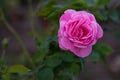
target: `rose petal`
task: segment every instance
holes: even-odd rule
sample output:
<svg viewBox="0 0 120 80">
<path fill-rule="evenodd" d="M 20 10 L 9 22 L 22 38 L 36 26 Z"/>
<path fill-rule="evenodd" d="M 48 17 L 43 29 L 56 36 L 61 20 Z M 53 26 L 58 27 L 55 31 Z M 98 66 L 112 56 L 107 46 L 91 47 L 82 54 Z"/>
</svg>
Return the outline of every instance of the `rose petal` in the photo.
<svg viewBox="0 0 120 80">
<path fill-rule="evenodd" d="M 65 21 L 61 21 L 60 24 L 60 29 L 58 31 L 58 36 L 59 34 L 64 35 L 64 27 L 66 23 Z"/>
<path fill-rule="evenodd" d="M 91 52 L 92 50 L 92 46 L 85 48 L 83 48 L 79 49 L 81 48 L 76 48 L 72 49 L 72 52 L 79 57 L 83 57 L 83 58 L 88 56 Z"/>
<path fill-rule="evenodd" d="M 60 44 L 67 50 L 69 50 L 73 48 L 73 46 L 72 42 L 69 42 L 71 41 L 66 38 L 62 37 L 59 44 Z"/>
<path fill-rule="evenodd" d="M 91 46 L 95 45 L 97 40 L 95 39 L 92 41 L 90 41 L 92 42 L 88 45 Z"/>
<path fill-rule="evenodd" d="M 60 38 L 59 40 L 59 47 L 64 50 L 68 50 L 61 44 Z"/>
<path fill-rule="evenodd" d="M 74 46 L 78 48 L 86 48 L 88 46 L 84 45 L 83 45 L 79 43 L 74 43 Z"/>
<path fill-rule="evenodd" d="M 72 14 L 77 11 L 70 9 L 69 9 L 65 11 L 64 14 L 60 17 L 60 21 L 67 21 L 71 19 L 71 14 Z"/>
<path fill-rule="evenodd" d="M 69 9 L 64 12 L 64 13 L 68 14 L 72 14 L 76 12 L 76 11 L 72 9 Z"/>
<path fill-rule="evenodd" d="M 77 12 L 72 14 L 71 17 L 73 19 L 81 19 L 82 18 L 84 20 L 89 20 L 90 22 L 90 19 L 86 11 L 79 11 Z"/>
<path fill-rule="evenodd" d="M 90 13 L 88 13 L 89 17 L 91 21 L 96 21 L 94 15 L 93 15 Z"/>
<path fill-rule="evenodd" d="M 91 24 L 88 25 L 92 28 L 92 38 L 95 39 L 96 38 L 97 30 L 97 23 L 94 21 L 92 21 Z"/>
<path fill-rule="evenodd" d="M 60 21 L 67 21 L 71 19 L 71 16 L 68 14 L 64 14 L 60 17 Z"/>
<path fill-rule="evenodd" d="M 103 31 L 100 25 L 98 23 L 97 30 L 97 39 L 101 38 L 103 35 Z"/>
</svg>

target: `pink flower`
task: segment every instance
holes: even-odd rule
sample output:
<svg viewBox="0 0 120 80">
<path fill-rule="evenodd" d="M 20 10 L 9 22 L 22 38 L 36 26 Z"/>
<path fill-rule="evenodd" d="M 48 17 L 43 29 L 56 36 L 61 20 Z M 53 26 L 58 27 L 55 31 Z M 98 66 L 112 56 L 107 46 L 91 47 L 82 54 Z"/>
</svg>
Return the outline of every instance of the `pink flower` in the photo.
<svg viewBox="0 0 120 80">
<path fill-rule="evenodd" d="M 72 52 L 76 55 L 80 57 L 84 57 L 88 56 L 91 52 L 92 51 L 92 47 L 96 42 L 97 40 L 103 36 L 103 31 L 101 27 L 96 21 L 95 17 L 92 14 L 85 11 L 77 11 L 70 9 L 69 9 L 64 12 L 64 13 L 60 18 L 60 27 L 58 33 L 58 35 L 59 47 L 64 50 L 68 50 Z"/>
</svg>

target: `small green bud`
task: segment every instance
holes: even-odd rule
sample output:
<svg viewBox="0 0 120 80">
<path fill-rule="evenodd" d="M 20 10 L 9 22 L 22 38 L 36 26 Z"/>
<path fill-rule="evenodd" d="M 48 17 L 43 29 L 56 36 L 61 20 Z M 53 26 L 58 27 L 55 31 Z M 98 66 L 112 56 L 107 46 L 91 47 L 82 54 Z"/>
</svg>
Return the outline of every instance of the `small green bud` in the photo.
<svg viewBox="0 0 120 80">
<path fill-rule="evenodd" d="M 10 39 L 4 38 L 2 41 L 2 45 L 3 49 L 7 48 L 9 40 Z"/>
</svg>

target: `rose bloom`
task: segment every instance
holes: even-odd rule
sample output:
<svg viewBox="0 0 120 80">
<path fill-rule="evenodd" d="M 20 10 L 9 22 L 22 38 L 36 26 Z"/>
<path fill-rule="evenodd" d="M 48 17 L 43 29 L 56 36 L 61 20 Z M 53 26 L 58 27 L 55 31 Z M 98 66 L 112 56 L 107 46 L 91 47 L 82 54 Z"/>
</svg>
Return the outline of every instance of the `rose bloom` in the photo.
<svg viewBox="0 0 120 80">
<path fill-rule="evenodd" d="M 72 52 L 76 55 L 80 57 L 84 57 L 88 56 L 91 52 L 92 51 L 92 47 L 96 42 L 97 40 L 103 36 L 103 31 L 101 27 L 96 21 L 95 17 L 92 14 L 85 11 L 77 11 L 70 9 L 69 9 L 65 11 L 60 18 L 59 23 L 60 21 L 60 27 L 58 31 L 58 37 L 59 47 L 64 50 L 68 50 Z"/>
</svg>

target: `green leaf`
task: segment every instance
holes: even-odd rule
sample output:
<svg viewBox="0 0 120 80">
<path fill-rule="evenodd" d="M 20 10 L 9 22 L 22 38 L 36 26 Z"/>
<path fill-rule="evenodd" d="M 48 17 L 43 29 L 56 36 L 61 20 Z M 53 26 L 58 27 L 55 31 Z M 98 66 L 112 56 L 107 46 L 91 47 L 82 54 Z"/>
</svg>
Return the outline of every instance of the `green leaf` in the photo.
<svg viewBox="0 0 120 80">
<path fill-rule="evenodd" d="M 87 1 L 83 0 L 86 2 L 88 2 L 86 3 L 90 6 L 88 7 L 94 7 L 97 3 L 98 0 L 85 0 Z"/>
<path fill-rule="evenodd" d="M 37 62 L 41 61 L 41 63 L 46 55 L 46 53 L 42 52 L 40 53 L 36 53 L 33 57 L 33 61 Z"/>
<path fill-rule="evenodd" d="M 90 56 L 90 60 L 93 62 L 96 62 L 100 60 L 100 54 L 98 52 L 94 51 L 93 51 Z"/>
<path fill-rule="evenodd" d="M 84 9 L 88 8 L 88 3 L 86 1 L 80 0 L 79 1 L 77 0 L 76 1 L 72 1 L 72 3 L 73 7 L 80 8 L 80 9 Z M 82 7 L 79 7 L 80 6 Z"/>
<path fill-rule="evenodd" d="M 71 80 L 70 77 L 63 75 L 59 75 L 61 76 L 58 76 L 56 80 Z"/>
<path fill-rule="evenodd" d="M 112 48 L 109 46 L 105 44 L 101 43 L 98 43 L 93 47 L 95 51 L 96 50 L 99 54 L 100 52 L 100 55 L 102 55 L 106 56 L 111 54 L 112 52 Z"/>
<path fill-rule="evenodd" d="M 78 75 L 80 71 L 80 66 L 78 64 L 74 63 L 72 63 L 72 64 L 66 67 L 62 70 L 60 70 L 59 75 L 69 76 L 70 77 L 74 77 Z"/>
<path fill-rule="evenodd" d="M 99 12 L 102 16 L 104 21 L 108 20 L 108 10 L 104 9 L 105 10 L 102 10 Z"/>
<path fill-rule="evenodd" d="M 97 5 L 105 5 L 109 3 L 111 1 L 109 0 L 98 0 Z"/>
<path fill-rule="evenodd" d="M 99 13 L 95 13 L 96 18 L 101 21 L 105 20 L 104 19 L 104 16 L 103 15 Z"/>
<path fill-rule="evenodd" d="M 49 50 L 49 47 L 50 41 L 46 40 L 42 41 L 39 40 L 41 39 L 36 39 L 36 41 L 35 41 L 38 48 L 38 49 L 37 53 L 33 56 L 33 60 L 36 62 L 39 62 L 40 61 L 41 63 L 47 54 Z"/>
<path fill-rule="evenodd" d="M 106 56 L 110 55 L 112 52 L 112 48 L 109 46 L 105 44 L 101 43 L 97 43 L 94 47 L 93 45 L 93 50 L 95 50 L 97 54 L 98 52 L 99 55 L 96 55 L 96 59 L 98 56 L 100 56 L 100 60 L 102 63 L 102 64 L 106 65 Z M 95 59 L 95 56 L 94 57 Z"/>
<path fill-rule="evenodd" d="M 20 74 L 25 73 L 30 71 L 31 70 L 26 67 L 22 65 L 17 64 L 19 65 L 14 65 L 9 67 L 8 69 L 8 73 L 16 73 Z"/>
<path fill-rule="evenodd" d="M 46 65 L 50 67 L 55 67 L 61 64 L 62 60 L 59 58 L 53 55 L 54 56 L 49 56 L 46 61 Z"/>
<path fill-rule="evenodd" d="M 69 52 L 65 51 L 67 52 L 63 52 L 59 53 L 60 56 L 63 61 L 69 62 L 73 62 L 74 61 L 74 57 L 73 53 Z"/>
<path fill-rule="evenodd" d="M 79 74 L 80 70 L 80 66 L 77 64 L 74 63 L 72 64 L 71 65 L 68 72 L 69 72 L 70 75 L 75 77 L 76 76 Z"/>
<path fill-rule="evenodd" d="M 38 52 L 41 53 L 47 53 L 49 51 L 49 47 L 50 41 L 49 41 L 46 39 L 43 43 L 42 41 L 40 45 L 38 45 Z"/>
<path fill-rule="evenodd" d="M 44 69 L 39 69 L 38 74 L 38 80 L 53 80 L 54 79 L 54 75 L 52 69 L 50 68 L 42 68 Z"/>
<path fill-rule="evenodd" d="M 120 21 L 120 12 L 116 10 L 113 10 L 109 13 L 111 14 L 109 15 L 111 20 L 112 20 L 119 23 Z"/>
</svg>

